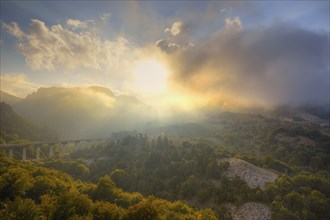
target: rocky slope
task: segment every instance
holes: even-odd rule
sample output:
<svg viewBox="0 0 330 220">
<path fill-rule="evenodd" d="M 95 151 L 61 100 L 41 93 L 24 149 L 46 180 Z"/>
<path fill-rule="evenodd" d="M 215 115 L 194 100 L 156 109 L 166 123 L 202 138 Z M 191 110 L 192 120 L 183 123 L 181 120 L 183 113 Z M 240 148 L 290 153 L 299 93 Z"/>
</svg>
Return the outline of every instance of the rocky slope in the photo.
<svg viewBox="0 0 330 220">
<path fill-rule="evenodd" d="M 233 205 L 228 205 L 228 209 L 230 213 L 233 220 L 267 220 L 271 219 L 271 209 L 267 206 L 261 203 L 249 202 L 250 203 L 246 203 L 239 207 L 237 207 Z"/>
<path fill-rule="evenodd" d="M 238 176 L 239 177 L 245 181 L 249 187 L 254 188 L 259 187 L 262 189 L 264 189 L 268 183 L 275 181 L 278 176 L 277 174 L 269 170 L 261 168 L 243 160 L 236 158 L 230 158 L 226 159 L 218 160 L 219 163 L 224 162 L 229 162 L 229 167 L 227 172 L 226 173 L 227 176 L 230 177 Z"/>
</svg>

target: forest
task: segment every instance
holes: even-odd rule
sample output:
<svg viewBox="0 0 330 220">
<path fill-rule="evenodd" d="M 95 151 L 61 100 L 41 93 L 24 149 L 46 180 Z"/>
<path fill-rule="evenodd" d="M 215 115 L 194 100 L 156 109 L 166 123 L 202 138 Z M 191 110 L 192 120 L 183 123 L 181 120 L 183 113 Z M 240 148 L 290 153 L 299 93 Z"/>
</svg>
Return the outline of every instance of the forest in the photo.
<svg viewBox="0 0 330 220">
<path fill-rule="evenodd" d="M 329 173 L 330 147 L 329 128 L 308 124 L 289 123 L 256 115 L 231 114 L 220 118 L 221 126 L 211 131 L 218 141 L 206 137 L 192 138 L 162 135 L 153 136 L 135 131 L 113 133 L 111 138 L 105 143 L 82 147 L 77 150 L 73 147 L 68 146 L 65 152 L 57 150 L 54 157 L 50 160 L 24 162 L 9 160 L 5 155 L 1 156 L 0 186 L 1 202 L 1 214 L 8 219 L 19 219 L 20 213 L 29 213 L 29 218 L 24 215 L 24 219 L 229 219 L 233 218 L 228 210 L 228 203 L 238 207 L 248 202 L 256 202 L 271 207 L 272 219 L 330 219 L 330 178 Z M 228 177 L 229 163 L 224 160 L 227 158 L 238 158 L 254 165 L 274 172 L 278 177 L 275 181 L 267 184 L 264 188 L 258 187 L 251 188 L 241 177 Z M 33 148 L 29 148 L 27 154 L 34 155 Z M 46 157 L 47 147 L 43 147 L 42 154 Z"/>
<path fill-rule="evenodd" d="M 76 180 L 66 173 L 52 169 L 46 168 L 37 164 L 33 164 L 17 161 L 10 160 L 5 156 L 1 154 L 1 170 L 0 183 L 1 205 L 0 215 L 2 219 L 77 219 L 174 219 L 217 219 L 216 214 L 210 209 L 197 210 L 180 201 L 171 202 L 151 196 L 144 197 L 139 193 L 128 193 L 117 187 L 113 181 L 107 175 L 100 177 L 95 184 L 84 182 L 80 180 Z"/>
</svg>

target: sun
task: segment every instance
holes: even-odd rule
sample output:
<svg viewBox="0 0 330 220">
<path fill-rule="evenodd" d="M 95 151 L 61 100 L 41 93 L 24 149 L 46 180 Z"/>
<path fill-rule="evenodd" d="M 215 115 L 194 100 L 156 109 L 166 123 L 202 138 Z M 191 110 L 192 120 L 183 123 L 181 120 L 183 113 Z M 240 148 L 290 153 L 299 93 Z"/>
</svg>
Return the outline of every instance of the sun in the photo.
<svg viewBox="0 0 330 220">
<path fill-rule="evenodd" d="M 132 71 L 136 88 L 141 92 L 146 93 L 159 93 L 165 91 L 167 82 L 168 72 L 166 66 L 159 61 L 154 59 L 150 59 L 148 60 L 141 60 L 139 61 L 133 66 Z"/>
</svg>

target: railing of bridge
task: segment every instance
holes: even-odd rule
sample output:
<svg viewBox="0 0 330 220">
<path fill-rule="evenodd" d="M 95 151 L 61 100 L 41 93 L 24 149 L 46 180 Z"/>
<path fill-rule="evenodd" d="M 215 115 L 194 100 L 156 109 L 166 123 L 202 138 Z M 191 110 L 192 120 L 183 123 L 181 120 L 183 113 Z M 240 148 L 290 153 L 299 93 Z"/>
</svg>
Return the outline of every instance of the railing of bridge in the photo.
<svg viewBox="0 0 330 220">
<path fill-rule="evenodd" d="M 40 160 L 40 147 L 43 146 L 49 146 L 49 153 L 48 157 L 50 158 L 53 157 L 54 153 L 54 146 L 60 146 L 58 145 L 64 146 L 70 143 L 74 143 L 76 145 L 75 149 L 78 149 L 79 144 L 83 142 L 92 142 L 105 143 L 110 138 L 98 138 L 94 139 L 84 139 L 68 140 L 52 142 L 38 142 L 22 143 L 18 143 L 0 144 L 0 150 L 8 150 L 8 154 L 9 158 L 13 158 L 13 153 L 14 149 L 21 149 L 22 151 L 22 160 L 27 160 L 27 147 L 34 147 L 36 148 L 35 153 L 35 158 L 36 160 Z"/>
</svg>

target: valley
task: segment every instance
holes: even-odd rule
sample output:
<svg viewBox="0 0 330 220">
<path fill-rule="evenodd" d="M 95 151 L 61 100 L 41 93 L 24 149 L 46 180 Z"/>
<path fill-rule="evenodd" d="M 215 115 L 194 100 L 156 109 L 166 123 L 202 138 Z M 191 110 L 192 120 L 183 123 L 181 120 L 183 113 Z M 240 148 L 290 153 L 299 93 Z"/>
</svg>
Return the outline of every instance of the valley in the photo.
<svg viewBox="0 0 330 220">
<path fill-rule="evenodd" d="M 329 203 L 329 161 L 330 127 L 324 124 L 327 119 L 317 119 L 323 122 L 318 124 L 308 119 L 296 121 L 284 120 L 275 114 L 260 114 L 224 112 L 210 114 L 191 122 L 167 123 L 160 122 L 152 123 L 152 128 L 144 126 L 132 130 L 112 132 L 104 143 L 92 142 L 81 143 L 78 148 L 68 143 L 65 148 L 55 144 L 53 157 L 48 158 L 49 146 L 41 147 L 40 160 L 25 162 L 16 162 L 66 173 L 75 181 L 81 181 L 85 184 L 96 184 L 102 178 L 109 178 L 114 186 L 126 193 L 138 193 L 149 201 L 151 196 L 171 202 L 181 201 L 188 206 L 219 219 L 262 219 L 305 218 L 315 217 L 325 220 L 329 214 L 326 209 Z M 39 126 L 16 114 L 4 101 L 1 106 L 2 117 L 1 136 L 4 143 L 14 143 L 34 141 L 40 141 L 42 136 L 29 136 L 27 131 L 33 131 L 33 134 L 42 134 L 43 130 L 34 130 Z M 323 198 L 317 206 L 321 209 L 316 211 L 313 201 L 315 195 Z M 106 200 L 124 209 L 131 207 L 110 199 Z M 35 148 L 27 148 L 27 155 L 33 158 L 35 154 Z M 78 193 L 85 194 L 96 203 L 92 194 L 78 189 Z M 97 92 L 113 96 L 108 90 L 98 88 Z M 39 100 L 31 96 L 21 101 L 25 106 L 30 99 Z M 45 136 L 44 140 L 60 140 L 54 136 Z M 37 197 L 33 197 L 35 206 L 41 205 Z M 59 122 L 67 116 L 56 114 Z M 162 219 L 160 210 L 156 208 L 157 218 Z M 15 129 L 9 129 L 10 122 L 15 122 Z M 29 193 L 20 195 L 27 199 L 31 198 Z M 10 213 L 9 209 L 2 209 L 3 213 Z M 64 89 L 53 92 L 63 94 Z M 20 158 L 20 153 L 16 151 L 16 158 Z M 10 171 L 5 169 L 1 176 Z M 1 189 L 3 193 L 9 189 L 5 188 Z M 86 111 L 78 108 L 74 111 Z M 8 160 L 4 154 L 2 160 Z M 301 205 L 296 207 L 298 201 Z M 15 105 L 20 106 L 19 102 Z"/>
<path fill-rule="evenodd" d="M 20 0 L 0 0 L 0 220 L 330 220 L 330 40 L 330 1 L 319 0 L 301 1 L 205 0 L 201 1 L 113 0 L 24 1 Z"/>
</svg>

